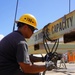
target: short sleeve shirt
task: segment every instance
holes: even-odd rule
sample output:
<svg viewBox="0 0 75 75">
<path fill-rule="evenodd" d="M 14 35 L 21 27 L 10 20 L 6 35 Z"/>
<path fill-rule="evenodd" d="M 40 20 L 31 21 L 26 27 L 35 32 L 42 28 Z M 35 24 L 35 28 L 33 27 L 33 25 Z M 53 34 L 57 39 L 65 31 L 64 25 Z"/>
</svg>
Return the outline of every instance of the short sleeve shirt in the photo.
<svg viewBox="0 0 75 75">
<path fill-rule="evenodd" d="M 16 58 L 17 56 L 17 62 L 23 62 L 27 64 L 31 64 L 29 57 L 27 44 L 26 41 L 20 41 L 18 44 L 17 49 L 17 53 Z"/>
<path fill-rule="evenodd" d="M 7 73 L 12 73 L 19 68 L 19 67 L 18 63 L 21 62 L 23 62 L 27 64 L 31 64 L 29 57 L 28 51 L 28 47 L 26 42 L 25 39 L 20 32 L 16 31 L 13 32 L 4 37 L 0 42 L 0 74 L 4 72 L 6 73 L 9 72 Z"/>
</svg>

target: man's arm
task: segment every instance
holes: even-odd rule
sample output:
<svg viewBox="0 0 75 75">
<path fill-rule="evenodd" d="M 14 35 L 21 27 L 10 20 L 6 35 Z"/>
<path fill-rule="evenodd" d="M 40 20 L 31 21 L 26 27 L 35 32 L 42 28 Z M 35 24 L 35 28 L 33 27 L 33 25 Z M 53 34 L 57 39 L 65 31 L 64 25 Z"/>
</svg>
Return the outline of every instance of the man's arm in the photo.
<svg viewBox="0 0 75 75">
<path fill-rule="evenodd" d="M 46 66 L 44 65 L 31 65 L 21 62 L 19 64 L 21 68 L 24 73 L 36 73 L 41 72 L 46 70 Z"/>
</svg>

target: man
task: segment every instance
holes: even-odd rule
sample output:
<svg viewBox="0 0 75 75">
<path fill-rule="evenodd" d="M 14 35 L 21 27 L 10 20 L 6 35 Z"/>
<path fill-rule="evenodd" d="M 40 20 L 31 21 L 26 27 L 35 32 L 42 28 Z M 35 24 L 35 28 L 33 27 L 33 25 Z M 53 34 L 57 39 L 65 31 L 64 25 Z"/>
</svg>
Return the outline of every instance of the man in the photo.
<svg viewBox="0 0 75 75">
<path fill-rule="evenodd" d="M 30 56 L 29 58 L 28 49 L 28 48 L 25 38 L 30 38 L 35 30 L 37 29 L 37 22 L 34 16 L 30 14 L 24 14 L 23 17 L 22 15 L 18 21 L 16 21 L 18 29 L 16 31 L 12 32 L 3 38 L 0 43 L 0 75 L 26 75 L 31 74 L 29 75 L 33 74 L 32 75 L 36 74 L 40 75 L 38 73 L 46 70 L 47 69 L 48 65 L 47 66 L 47 67 L 44 65 L 38 65 L 40 66 L 32 64 L 31 62 L 42 61 L 42 58 L 36 58 L 35 56 L 33 60 L 33 56 Z M 38 60 L 35 60 L 36 59 Z"/>
</svg>

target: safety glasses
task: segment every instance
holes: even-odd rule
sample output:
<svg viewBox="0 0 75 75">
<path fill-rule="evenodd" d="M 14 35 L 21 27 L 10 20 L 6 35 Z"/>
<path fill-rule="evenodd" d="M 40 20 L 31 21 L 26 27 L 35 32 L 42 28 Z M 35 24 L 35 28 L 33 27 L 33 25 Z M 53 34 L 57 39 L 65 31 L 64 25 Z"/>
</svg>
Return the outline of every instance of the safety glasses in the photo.
<svg viewBox="0 0 75 75">
<path fill-rule="evenodd" d="M 29 25 L 28 26 L 31 30 L 33 33 L 35 31 L 34 27 L 33 27 Z"/>
</svg>

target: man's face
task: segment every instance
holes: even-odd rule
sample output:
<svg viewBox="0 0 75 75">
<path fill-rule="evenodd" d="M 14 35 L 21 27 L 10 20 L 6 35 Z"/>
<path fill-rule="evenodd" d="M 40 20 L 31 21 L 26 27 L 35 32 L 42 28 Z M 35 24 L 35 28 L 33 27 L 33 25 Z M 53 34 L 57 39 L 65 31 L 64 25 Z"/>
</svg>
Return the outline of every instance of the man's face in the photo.
<svg viewBox="0 0 75 75">
<path fill-rule="evenodd" d="M 35 29 L 32 27 L 28 25 L 25 25 L 24 34 L 25 38 L 30 38 L 34 32 Z"/>
</svg>

